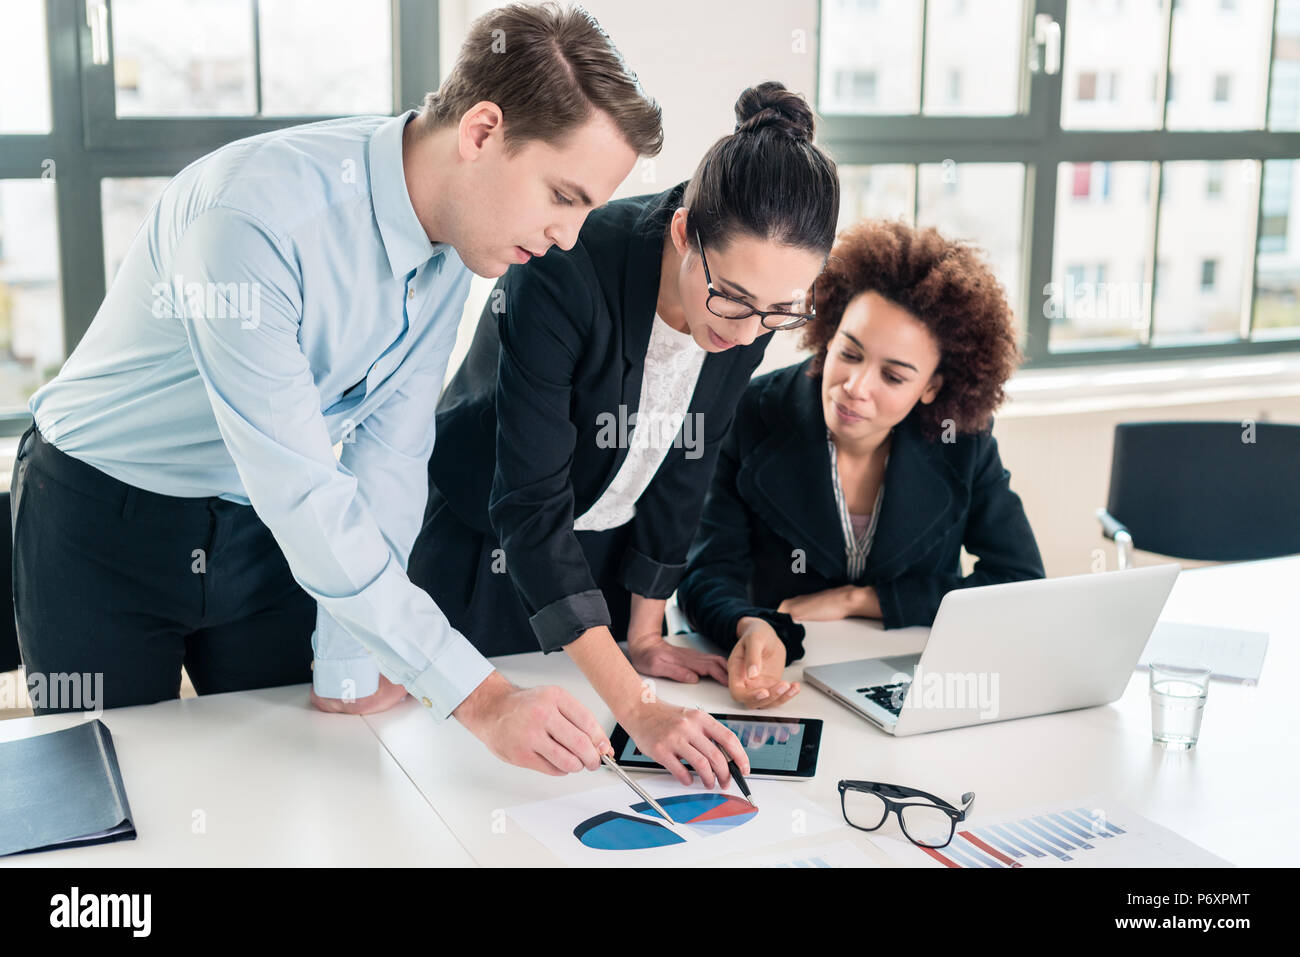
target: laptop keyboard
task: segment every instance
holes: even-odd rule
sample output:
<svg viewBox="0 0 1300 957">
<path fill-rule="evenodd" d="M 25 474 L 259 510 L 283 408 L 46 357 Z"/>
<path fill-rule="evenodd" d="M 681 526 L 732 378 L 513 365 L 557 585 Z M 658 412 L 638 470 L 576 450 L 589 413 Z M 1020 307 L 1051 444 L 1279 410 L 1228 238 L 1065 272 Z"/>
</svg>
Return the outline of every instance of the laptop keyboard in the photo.
<svg viewBox="0 0 1300 957">
<path fill-rule="evenodd" d="M 911 681 L 871 686 L 857 689 L 857 692 L 896 716 L 900 713 L 902 704 L 905 698 Z"/>
</svg>

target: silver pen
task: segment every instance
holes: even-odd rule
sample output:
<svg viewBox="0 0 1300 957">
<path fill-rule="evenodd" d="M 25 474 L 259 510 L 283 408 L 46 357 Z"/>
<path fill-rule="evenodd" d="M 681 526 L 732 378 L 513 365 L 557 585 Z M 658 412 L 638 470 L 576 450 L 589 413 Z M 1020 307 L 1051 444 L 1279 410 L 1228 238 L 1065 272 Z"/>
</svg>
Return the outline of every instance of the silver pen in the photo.
<svg viewBox="0 0 1300 957">
<path fill-rule="evenodd" d="M 673 832 L 683 836 L 676 826 L 677 822 L 672 819 L 653 797 L 631 779 L 617 763 L 608 754 L 602 754 L 601 759 L 605 765 L 619 775 L 621 779 L 657 812 L 666 821 Z"/>
</svg>

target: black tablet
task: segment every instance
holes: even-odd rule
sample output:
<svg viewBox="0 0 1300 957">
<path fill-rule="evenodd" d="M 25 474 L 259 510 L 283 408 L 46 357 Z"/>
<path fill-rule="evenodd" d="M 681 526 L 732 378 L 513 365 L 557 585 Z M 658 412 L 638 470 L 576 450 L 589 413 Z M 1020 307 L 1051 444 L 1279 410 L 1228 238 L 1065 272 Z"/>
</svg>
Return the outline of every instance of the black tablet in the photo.
<svg viewBox="0 0 1300 957">
<path fill-rule="evenodd" d="M 740 715 L 714 713 L 713 716 L 737 735 L 750 760 L 752 778 L 792 780 L 808 780 L 815 775 L 823 723 L 821 719 Z M 616 725 L 610 737 L 618 765 L 628 771 L 638 770 L 666 772 L 660 764 L 641 752 L 620 725 Z"/>
</svg>

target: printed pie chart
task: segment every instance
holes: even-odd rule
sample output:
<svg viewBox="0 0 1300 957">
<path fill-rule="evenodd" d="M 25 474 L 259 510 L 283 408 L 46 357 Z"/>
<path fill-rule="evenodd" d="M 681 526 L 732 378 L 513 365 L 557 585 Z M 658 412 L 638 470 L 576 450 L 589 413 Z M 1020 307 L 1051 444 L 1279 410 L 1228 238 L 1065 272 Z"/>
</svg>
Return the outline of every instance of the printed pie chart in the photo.
<svg viewBox="0 0 1300 957">
<path fill-rule="evenodd" d="M 640 802 L 629 807 L 638 814 L 606 811 L 585 820 L 574 829 L 574 835 L 582 844 L 595 849 L 620 850 L 642 849 L 684 843 L 684 839 L 665 826 L 648 803 Z M 711 792 L 679 795 L 659 799 L 659 803 L 675 822 L 685 824 L 702 836 L 710 836 L 743 824 L 757 814 L 757 808 L 741 798 L 733 795 Z"/>
</svg>

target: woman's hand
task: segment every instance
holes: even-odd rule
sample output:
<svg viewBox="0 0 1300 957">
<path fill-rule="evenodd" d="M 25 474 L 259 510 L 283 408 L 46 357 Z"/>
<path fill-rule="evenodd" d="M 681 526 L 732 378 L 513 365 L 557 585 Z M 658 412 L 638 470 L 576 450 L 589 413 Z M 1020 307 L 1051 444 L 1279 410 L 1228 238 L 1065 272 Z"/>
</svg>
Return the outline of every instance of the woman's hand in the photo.
<svg viewBox="0 0 1300 957">
<path fill-rule="evenodd" d="M 795 621 L 831 621 L 851 617 L 881 618 L 882 614 L 877 593 L 873 587 L 847 585 L 782 600 L 777 609 L 778 612 L 789 614 Z"/>
<path fill-rule="evenodd" d="M 636 671 L 645 676 L 660 677 L 687 683 L 698 683 L 700 676 L 711 677 L 723 684 L 728 684 L 726 663 L 721 656 L 672 645 L 667 642 L 657 633 L 628 638 L 628 651 L 631 662 Z"/>
<path fill-rule="evenodd" d="M 641 751 L 669 770 L 680 783 L 690 786 L 692 780 L 690 771 L 682 763 L 688 763 L 707 788 L 728 787 L 731 777 L 726 758 L 729 754 L 743 775 L 751 773 L 748 757 L 735 734 L 705 711 L 669 704 L 651 695 L 628 711 L 615 716 Z"/>
<path fill-rule="evenodd" d="M 799 692 L 799 683 L 783 681 L 782 675 L 786 662 L 786 649 L 770 623 L 761 618 L 747 617 L 741 619 L 737 626 L 739 639 L 728 660 L 728 685 L 734 700 L 748 708 L 776 707 L 783 704 Z"/>
</svg>

